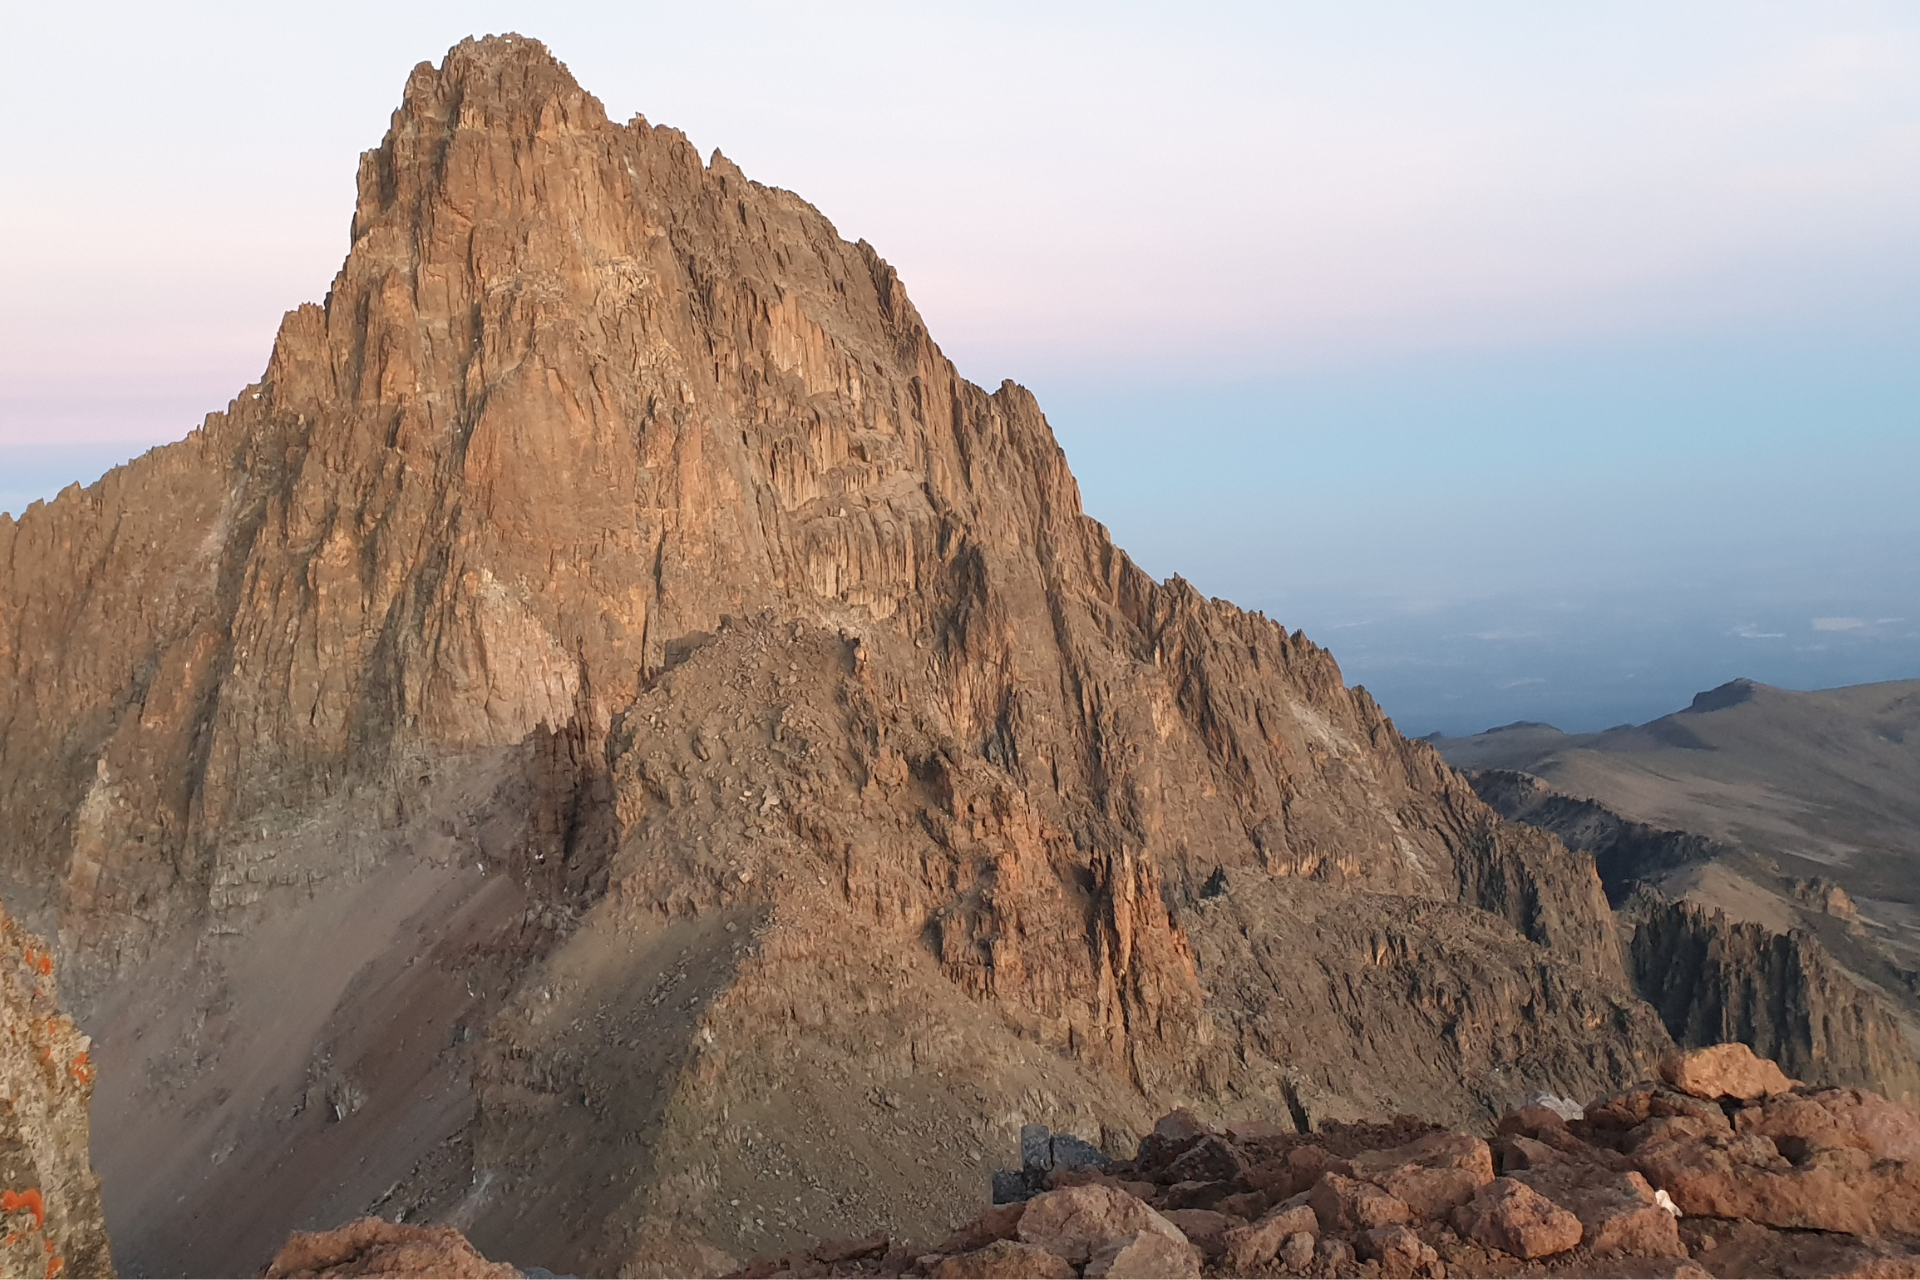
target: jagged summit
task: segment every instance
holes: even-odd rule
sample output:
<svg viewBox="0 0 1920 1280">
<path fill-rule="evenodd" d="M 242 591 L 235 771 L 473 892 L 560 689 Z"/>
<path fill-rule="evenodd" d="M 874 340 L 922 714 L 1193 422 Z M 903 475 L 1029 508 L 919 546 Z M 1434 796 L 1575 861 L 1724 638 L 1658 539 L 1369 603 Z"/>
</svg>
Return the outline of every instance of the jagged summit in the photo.
<svg viewBox="0 0 1920 1280">
<path fill-rule="evenodd" d="M 1119 1144 L 1167 1107 L 1257 1099 L 1309 1120 L 1405 1110 L 1466 1121 L 1541 1089 L 1587 1097 L 1640 1076 L 1668 1042 L 1651 1010 L 1632 998 L 1593 863 L 1493 815 L 1427 745 L 1407 742 L 1323 650 L 1269 620 L 1142 573 L 1083 512 L 1071 471 L 1030 393 L 967 383 L 934 345 L 893 269 L 793 194 L 755 184 L 666 127 L 614 124 L 535 41 L 470 41 L 412 76 L 384 143 L 362 159 L 353 245 L 326 301 L 288 313 L 262 379 L 194 434 L 0 530 L 0 893 L 60 931 L 80 1019 L 102 1042 L 95 1145 L 117 1254 L 131 1270 L 257 1270 L 290 1227 L 330 1226 L 369 1210 L 461 1225 L 488 1256 L 573 1272 L 702 1267 L 779 1243 L 789 1220 L 945 1224 L 1025 1121 Z"/>
</svg>

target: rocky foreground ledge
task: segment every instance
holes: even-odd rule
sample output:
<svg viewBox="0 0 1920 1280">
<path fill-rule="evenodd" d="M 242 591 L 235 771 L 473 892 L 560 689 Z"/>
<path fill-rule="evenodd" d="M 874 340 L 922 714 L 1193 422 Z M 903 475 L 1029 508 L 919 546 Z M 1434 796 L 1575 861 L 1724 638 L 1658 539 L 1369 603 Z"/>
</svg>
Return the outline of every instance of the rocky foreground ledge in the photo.
<svg viewBox="0 0 1920 1280">
<path fill-rule="evenodd" d="M 1553 1098 L 1504 1116 L 1491 1140 L 1401 1117 L 1385 1124 L 1330 1124 L 1311 1134 L 1257 1121 L 1215 1129 L 1183 1111 L 1163 1117 L 1129 1161 L 1108 1161 L 1086 1143 L 1032 1126 L 1023 1137 L 1023 1168 L 996 1177 L 996 1203 L 935 1247 L 896 1244 L 886 1232 L 750 1262 L 736 1277 L 1083 1277 L 1320 1276 L 1356 1277 L 1537 1276 L 1920 1276 L 1920 1118 L 1865 1090 L 1801 1086 L 1741 1045 L 1722 1045 L 1670 1060 L 1662 1078 L 1579 1107 Z M 403 1274 L 378 1268 L 414 1233 L 436 1233 L 443 1270 L 423 1271 L 416 1251 L 410 1273 L 492 1277 L 512 1272 L 487 1262 L 449 1230 L 362 1223 L 335 1233 L 297 1236 L 270 1276 Z"/>
</svg>

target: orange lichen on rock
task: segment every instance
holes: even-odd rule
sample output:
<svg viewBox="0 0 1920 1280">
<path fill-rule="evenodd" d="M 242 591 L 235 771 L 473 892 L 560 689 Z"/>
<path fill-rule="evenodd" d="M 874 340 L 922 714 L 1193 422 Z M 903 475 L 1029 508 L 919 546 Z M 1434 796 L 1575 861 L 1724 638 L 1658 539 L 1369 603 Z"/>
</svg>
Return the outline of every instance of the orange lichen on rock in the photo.
<svg viewBox="0 0 1920 1280">
<path fill-rule="evenodd" d="M 0 1191 L 0 1212 L 10 1213 L 23 1209 L 30 1211 L 34 1215 L 36 1229 L 44 1229 L 46 1213 L 42 1196 L 37 1188 L 18 1192 L 11 1190 Z"/>
</svg>

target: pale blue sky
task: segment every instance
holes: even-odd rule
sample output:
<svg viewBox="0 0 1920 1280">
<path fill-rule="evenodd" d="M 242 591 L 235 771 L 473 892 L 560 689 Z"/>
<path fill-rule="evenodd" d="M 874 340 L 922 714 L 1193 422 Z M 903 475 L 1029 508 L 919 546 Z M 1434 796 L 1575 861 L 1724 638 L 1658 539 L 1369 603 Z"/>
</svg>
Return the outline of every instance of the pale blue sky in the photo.
<svg viewBox="0 0 1920 1280">
<path fill-rule="evenodd" d="M 408 68 L 470 33 L 512 29 L 545 40 L 618 119 L 639 111 L 809 199 L 896 264 L 945 350 L 979 382 L 1025 381 L 1048 409 L 1097 514 L 1156 575 L 1176 572 L 1321 638 L 1411 731 L 1461 731 L 1524 715 L 1582 728 L 1655 714 L 1736 673 L 1805 685 L 1920 673 L 1920 89 L 1920 7 L 1909 3 L 1327 3 L 1308 5 L 413 4 L 45 6 L 10 18 L 15 49 L 0 101 L 15 126 L 0 211 L 0 509 L 12 509 L 185 430 L 259 374 L 281 311 L 322 295 L 345 247 L 356 153 L 378 142 Z"/>
</svg>

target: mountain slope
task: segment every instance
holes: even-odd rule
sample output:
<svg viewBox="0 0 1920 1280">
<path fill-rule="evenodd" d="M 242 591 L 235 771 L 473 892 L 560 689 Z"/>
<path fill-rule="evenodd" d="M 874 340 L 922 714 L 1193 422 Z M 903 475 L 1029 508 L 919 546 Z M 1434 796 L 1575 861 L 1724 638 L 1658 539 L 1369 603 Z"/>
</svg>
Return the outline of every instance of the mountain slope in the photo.
<svg viewBox="0 0 1920 1280">
<path fill-rule="evenodd" d="M 700 1267 L 796 1238 L 794 1221 L 946 1225 L 1025 1120 L 1118 1142 L 1168 1106 L 1287 1101 L 1308 1119 L 1380 1109 L 1481 1117 L 1539 1087 L 1587 1097 L 1641 1075 L 1668 1042 L 1653 1012 L 1632 997 L 1592 861 L 1494 815 L 1427 745 L 1409 742 L 1303 635 L 1139 571 L 1082 512 L 1073 476 L 1030 394 L 967 384 L 934 345 L 891 268 L 808 206 L 640 119 L 618 126 L 535 41 L 471 40 L 413 73 L 384 144 L 363 158 L 351 251 L 325 303 L 288 314 L 263 378 L 191 436 L 0 527 L 0 809 L 14 832 L 0 886 L 57 927 L 103 1059 L 96 1136 L 115 1246 L 131 1268 L 222 1272 L 261 1266 L 290 1227 L 330 1226 L 364 1209 L 460 1225 L 487 1255 L 569 1271 Z"/>
</svg>

